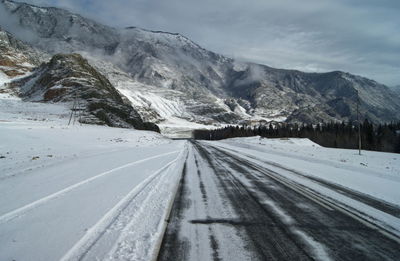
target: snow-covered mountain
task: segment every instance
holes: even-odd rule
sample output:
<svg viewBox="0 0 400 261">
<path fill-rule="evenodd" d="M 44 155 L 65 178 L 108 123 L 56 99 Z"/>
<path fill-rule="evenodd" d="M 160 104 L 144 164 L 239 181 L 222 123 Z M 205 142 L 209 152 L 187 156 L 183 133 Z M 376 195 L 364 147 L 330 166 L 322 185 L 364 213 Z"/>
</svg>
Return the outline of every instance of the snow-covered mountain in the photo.
<svg viewBox="0 0 400 261">
<path fill-rule="evenodd" d="M 0 87 L 4 83 L 16 78 L 23 76 L 29 73 L 42 62 L 46 60 L 46 54 L 43 53 L 33 48 L 19 40 L 9 33 L 5 31 L 0 27 Z"/>
<path fill-rule="evenodd" d="M 392 86 L 391 89 L 393 91 L 399 95 L 400 97 L 400 85 L 395 85 L 397 86 Z"/>
<path fill-rule="evenodd" d="M 50 58 L 48 54 L 31 47 L 0 28 L 0 92 L 17 95 L 27 101 L 64 103 L 68 107 L 73 107 L 75 102 L 75 109 L 79 110 L 79 117 L 81 122 L 85 123 L 107 125 L 112 126 L 160 131 L 154 124 L 143 121 L 127 99 L 117 91 L 107 78 L 95 69 L 80 54 L 57 54 Z"/>
<path fill-rule="evenodd" d="M 53 56 L 48 63 L 43 63 L 28 76 L 14 81 L 9 84 L 9 89 L 12 90 L 26 101 L 57 102 L 69 103 L 73 108 L 82 123 L 105 125 L 117 127 L 154 130 L 159 131 L 158 127 L 154 124 L 143 121 L 140 116 L 125 97 L 121 95 L 107 79 L 97 71 L 79 54 L 58 54 Z"/>
<path fill-rule="evenodd" d="M 2 0 L 0 4 L 17 26 L 6 28 L 34 47 L 50 54 L 77 52 L 89 60 L 90 64 L 109 79 L 112 85 L 125 95 L 143 118 L 157 123 L 161 126 L 187 126 L 189 122 L 200 124 L 234 123 L 265 120 L 272 120 L 296 122 L 316 122 L 330 120 L 347 120 L 355 118 L 355 108 L 358 90 L 361 102 L 361 114 L 373 121 L 388 121 L 400 119 L 400 97 L 385 86 L 372 80 L 342 72 L 318 73 L 305 73 L 300 71 L 276 69 L 263 65 L 240 62 L 206 50 L 180 34 L 144 30 L 136 27 L 120 29 L 109 27 L 59 8 L 45 8 L 7 0 Z M 20 31 L 29 32 L 29 38 L 24 34 L 18 35 Z"/>
</svg>

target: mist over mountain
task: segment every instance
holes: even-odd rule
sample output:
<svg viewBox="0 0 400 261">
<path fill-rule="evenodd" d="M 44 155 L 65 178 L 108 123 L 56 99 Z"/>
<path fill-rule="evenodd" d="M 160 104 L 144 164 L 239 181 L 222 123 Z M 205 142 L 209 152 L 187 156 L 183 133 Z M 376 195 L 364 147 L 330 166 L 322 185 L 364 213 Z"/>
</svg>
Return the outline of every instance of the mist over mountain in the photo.
<svg viewBox="0 0 400 261">
<path fill-rule="evenodd" d="M 395 85 L 397 86 L 392 86 L 390 89 L 399 95 L 400 95 L 400 85 Z"/>
<path fill-rule="evenodd" d="M 192 124 L 233 124 L 275 120 L 280 121 L 313 123 L 335 120 L 355 120 L 356 114 L 357 91 L 360 99 L 362 117 L 375 122 L 386 122 L 400 119 L 400 95 L 384 85 L 372 80 L 344 72 L 337 71 L 326 73 L 307 73 L 295 70 L 276 69 L 264 65 L 242 62 L 208 51 L 180 34 L 147 30 L 135 27 L 121 28 L 110 27 L 59 8 L 44 8 L 7 0 L 1 0 L 1 12 L 11 24 L 0 19 L 2 27 L 34 48 L 51 55 L 59 53 L 79 53 L 100 73 L 105 76 L 112 86 L 127 99 L 144 120 L 167 126 L 184 126 Z"/>
</svg>

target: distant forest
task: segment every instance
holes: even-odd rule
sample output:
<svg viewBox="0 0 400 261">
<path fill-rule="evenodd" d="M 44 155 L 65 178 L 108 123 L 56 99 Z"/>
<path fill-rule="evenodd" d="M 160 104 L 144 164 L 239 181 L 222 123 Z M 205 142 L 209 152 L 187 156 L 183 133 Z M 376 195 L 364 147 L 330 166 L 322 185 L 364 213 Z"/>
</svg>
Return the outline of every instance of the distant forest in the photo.
<svg viewBox="0 0 400 261">
<path fill-rule="evenodd" d="M 213 140 L 219 140 L 228 138 L 239 137 L 259 136 L 269 138 L 307 138 L 320 145 L 326 147 L 352 149 L 358 149 L 358 124 L 349 122 L 335 123 L 329 123 L 313 125 L 283 124 L 272 124 L 254 127 L 244 126 L 230 126 L 223 128 L 212 130 L 194 130 L 194 139 Z M 400 122 L 395 123 L 375 125 L 366 120 L 360 125 L 362 150 L 369 150 L 400 153 Z"/>
</svg>

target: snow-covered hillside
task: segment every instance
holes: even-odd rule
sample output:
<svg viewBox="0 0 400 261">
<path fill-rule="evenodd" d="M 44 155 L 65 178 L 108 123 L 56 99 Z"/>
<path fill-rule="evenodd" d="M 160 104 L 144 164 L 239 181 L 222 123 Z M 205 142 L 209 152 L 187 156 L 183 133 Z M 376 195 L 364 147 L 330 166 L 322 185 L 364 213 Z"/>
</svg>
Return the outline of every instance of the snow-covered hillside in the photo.
<svg viewBox="0 0 400 261">
<path fill-rule="evenodd" d="M 47 57 L 46 54 L 35 49 L 17 39 L 11 34 L 3 30 L 0 25 L 0 92 L 7 92 L 4 87 L 4 84 L 11 82 L 12 80 L 20 78 L 30 74 L 30 72 L 36 68 L 40 63 L 45 61 Z"/>
</svg>

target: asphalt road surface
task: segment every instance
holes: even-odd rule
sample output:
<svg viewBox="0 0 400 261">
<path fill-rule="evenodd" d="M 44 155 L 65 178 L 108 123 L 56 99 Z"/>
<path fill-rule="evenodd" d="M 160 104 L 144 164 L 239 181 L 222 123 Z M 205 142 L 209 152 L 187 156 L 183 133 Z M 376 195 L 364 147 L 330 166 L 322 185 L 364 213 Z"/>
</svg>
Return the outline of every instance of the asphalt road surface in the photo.
<svg viewBox="0 0 400 261">
<path fill-rule="evenodd" d="M 182 175 L 179 189 L 174 202 L 168 226 L 159 253 L 158 260 L 328 260 L 400 260 L 400 243 L 359 219 L 314 197 L 302 192 L 301 187 L 295 185 L 276 173 L 256 165 L 240 156 L 240 153 L 229 153 L 201 142 L 192 142 Z M 374 205 L 379 209 L 398 216 L 399 211 L 383 203 L 331 184 L 316 180 L 323 185 L 364 203 Z"/>
</svg>

